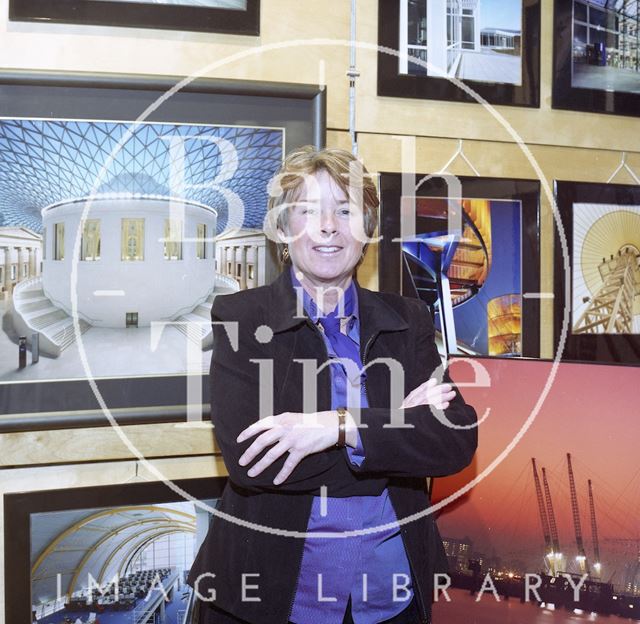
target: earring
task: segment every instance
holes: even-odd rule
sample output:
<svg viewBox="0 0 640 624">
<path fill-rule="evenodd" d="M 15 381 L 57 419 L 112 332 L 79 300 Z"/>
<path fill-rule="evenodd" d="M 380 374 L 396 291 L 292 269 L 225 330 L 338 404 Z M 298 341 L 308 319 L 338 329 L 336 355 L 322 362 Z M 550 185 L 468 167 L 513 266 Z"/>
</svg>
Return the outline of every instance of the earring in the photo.
<svg viewBox="0 0 640 624">
<path fill-rule="evenodd" d="M 289 250 L 287 245 L 286 244 L 283 248 L 281 256 L 282 256 L 282 261 L 283 263 L 287 263 L 289 261 L 290 257 Z"/>
</svg>

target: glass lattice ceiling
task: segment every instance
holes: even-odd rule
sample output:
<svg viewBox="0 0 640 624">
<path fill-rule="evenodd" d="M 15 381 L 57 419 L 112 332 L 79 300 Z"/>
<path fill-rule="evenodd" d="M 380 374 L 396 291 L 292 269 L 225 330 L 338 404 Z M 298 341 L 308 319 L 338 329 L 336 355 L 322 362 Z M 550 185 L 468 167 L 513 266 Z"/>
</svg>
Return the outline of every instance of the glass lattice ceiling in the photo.
<svg viewBox="0 0 640 624">
<path fill-rule="evenodd" d="M 227 197 L 230 191 L 239 197 L 244 208 L 243 227 L 261 229 L 268 199 L 267 184 L 281 163 L 283 151 L 283 131 L 276 129 L 151 123 L 134 126 L 124 122 L 0 119 L 0 226 L 26 227 L 36 232 L 42 232 L 41 209 L 53 203 L 109 193 L 140 195 L 171 196 L 202 203 L 218 210 L 218 232 L 223 231 L 227 221 Z"/>
</svg>

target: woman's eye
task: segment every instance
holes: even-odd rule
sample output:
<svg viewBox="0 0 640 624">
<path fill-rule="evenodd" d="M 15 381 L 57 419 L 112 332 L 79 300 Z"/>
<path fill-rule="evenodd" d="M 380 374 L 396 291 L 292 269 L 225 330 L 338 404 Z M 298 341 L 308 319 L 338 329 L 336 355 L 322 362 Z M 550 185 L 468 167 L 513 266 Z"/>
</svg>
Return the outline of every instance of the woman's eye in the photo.
<svg viewBox="0 0 640 624">
<path fill-rule="evenodd" d="M 349 215 L 351 214 L 351 210 L 348 208 L 343 208 L 338 212 L 342 215 Z"/>
</svg>

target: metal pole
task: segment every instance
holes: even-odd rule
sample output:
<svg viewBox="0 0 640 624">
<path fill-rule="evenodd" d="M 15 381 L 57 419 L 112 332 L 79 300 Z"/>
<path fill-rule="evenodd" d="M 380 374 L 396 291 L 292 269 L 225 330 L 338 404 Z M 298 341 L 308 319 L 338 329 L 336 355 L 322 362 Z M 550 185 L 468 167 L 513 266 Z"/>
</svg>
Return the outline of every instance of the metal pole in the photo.
<svg viewBox="0 0 640 624">
<path fill-rule="evenodd" d="M 350 66 L 347 75 L 349 79 L 349 133 L 351 138 L 352 152 L 356 157 L 358 153 L 358 147 L 356 129 L 356 80 L 360 75 L 356 68 L 356 6 L 357 0 L 351 0 L 350 43 Z"/>
</svg>

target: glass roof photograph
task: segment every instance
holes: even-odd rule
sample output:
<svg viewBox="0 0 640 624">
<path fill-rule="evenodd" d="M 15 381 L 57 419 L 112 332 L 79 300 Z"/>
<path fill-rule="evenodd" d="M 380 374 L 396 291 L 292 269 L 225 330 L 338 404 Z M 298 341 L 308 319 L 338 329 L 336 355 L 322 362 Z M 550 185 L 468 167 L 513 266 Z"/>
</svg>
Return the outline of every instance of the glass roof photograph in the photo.
<svg viewBox="0 0 640 624">
<path fill-rule="evenodd" d="M 68 226 L 66 255 L 64 225 L 84 211 L 85 218 L 112 213 L 137 215 L 136 210 L 153 210 L 148 215 L 148 229 L 168 221 L 172 204 L 183 201 L 197 211 L 200 220 L 211 224 L 205 238 L 244 236 L 262 232 L 268 203 L 268 186 L 283 160 L 284 128 L 93 120 L 0 118 L 0 291 L 0 315 L 3 323 L 0 335 L 0 383 L 84 378 L 78 335 L 95 377 L 167 375 L 184 374 L 188 367 L 185 343 L 192 339 L 199 345 L 202 372 L 209 368 L 211 341 L 210 307 L 216 295 L 238 290 L 239 280 L 217 272 L 216 244 L 199 252 L 194 247 L 174 258 L 168 246 L 137 264 L 121 262 L 121 229 L 105 217 L 95 249 L 102 262 L 81 263 L 78 280 L 78 332 L 74 331 L 70 283 L 74 228 Z M 32 364 L 19 367 L 16 355 L 21 337 L 31 349 Z M 169 321 L 176 324 L 166 329 L 159 344 L 152 339 L 153 323 Z M 185 334 L 187 323 L 197 323 L 199 339 Z M 57 209 L 60 223 L 47 220 L 48 209 Z M 183 228 L 191 228 L 190 216 L 185 212 Z M 265 269 L 260 263 L 253 270 L 263 276 Z M 43 263 L 45 237 L 49 251 Z M 143 232 L 139 243 L 145 248 Z"/>
<path fill-rule="evenodd" d="M 243 228 L 262 228 L 268 198 L 267 185 L 281 163 L 283 155 L 283 131 L 279 129 L 227 126 L 145 123 L 134 126 L 125 122 L 19 119 L 0 119 L 0 227 L 26 227 L 37 233 L 42 231 L 41 210 L 51 204 L 104 195 L 173 197 L 203 204 L 218 212 L 218 234 L 226 228 L 229 199 L 242 202 L 244 213 Z"/>
</svg>

